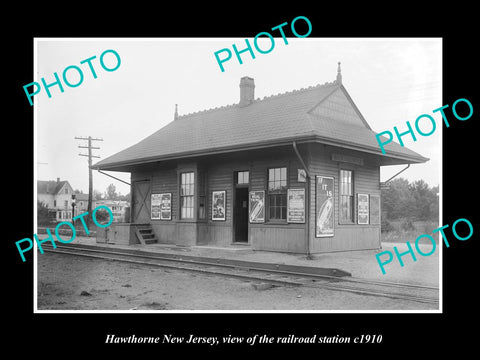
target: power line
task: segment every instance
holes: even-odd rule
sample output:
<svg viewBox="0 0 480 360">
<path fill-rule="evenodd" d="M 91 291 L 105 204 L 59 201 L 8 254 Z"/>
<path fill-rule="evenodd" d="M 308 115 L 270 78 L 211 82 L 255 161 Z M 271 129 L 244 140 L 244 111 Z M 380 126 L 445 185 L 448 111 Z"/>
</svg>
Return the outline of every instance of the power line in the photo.
<svg viewBox="0 0 480 360">
<path fill-rule="evenodd" d="M 81 156 L 88 157 L 89 179 L 88 207 L 87 209 L 88 215 L 86 216 L 91 217 L 92 205 L 93 185 L 92 166 L 92 158 L 100 158 L 100 156 L 92 155 L 92 149 L 100 149 L 100 147 L 92 146 L 92 141 L 104 141 L 100 138 L 93 138 L 90 136 L 86 137 L 75 137 L 75 139 L 80 140 L 88 140 L 88 146 L 82 146 L 78 145 L 79 148 L 84 148 L 88 149 L 88 154 L 84 154 L 80 153 L 77 155 Z"/>
</svg>

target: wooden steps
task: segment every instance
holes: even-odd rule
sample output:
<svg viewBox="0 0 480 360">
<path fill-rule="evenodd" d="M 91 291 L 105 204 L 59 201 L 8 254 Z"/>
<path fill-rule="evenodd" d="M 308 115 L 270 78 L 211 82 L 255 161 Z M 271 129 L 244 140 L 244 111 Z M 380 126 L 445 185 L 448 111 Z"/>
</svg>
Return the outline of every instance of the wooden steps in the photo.
<svg viewBox="0 0 480 360">
<path fill-rule="evenodd" d="M 135 225 L 135 233 L 141 244 L 146 245 L 156 243 L 158 243 L 158 239 L 153 231 L 153 230 L 150 224 L 137 224 L 139 225 Z"/>
</svg>

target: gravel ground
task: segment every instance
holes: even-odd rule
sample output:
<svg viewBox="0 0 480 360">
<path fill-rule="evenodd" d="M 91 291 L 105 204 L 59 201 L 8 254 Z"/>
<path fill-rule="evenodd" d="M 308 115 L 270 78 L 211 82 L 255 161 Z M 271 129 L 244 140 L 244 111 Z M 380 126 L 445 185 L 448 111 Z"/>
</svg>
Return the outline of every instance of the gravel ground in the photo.
<svg viewBox="0 0 480 360">
<path fill-rule="evenodd" d="M 204 256 L 218 258 L 228 258 L 249 261 L 330 268 L 337 268 L 351 273 L 353 277 L 375 280 L 434 286 L 439 286 L 439 245 L 433 255 L 427 256 L 420 256 L 415 249 L 416 258 L 415 262 L 409 253 L 401 257 L 404 264 L 403 268 L 394 254 L 391 263 L 384 265 L 386 274 L 382 274 L 381 270 L 375 256 L 384 251 L 390 251 L 393 255 L 395 246 L 401 254 L 408 249 L 405 243 L 382 243 L 382 249 L 374 250 L 349 251 L 320 254 L 315 254 L 310 261 L 303 255 L 264 251 L 256 251 L 243 247 L 239 247 L 235 250 L 230 250 L 205 246 L 184 247 L 156 244 L 146 246 L 142 245 L 133 245 L 127 246 L 103 244 L 97 244 L 95 238 L 77 237 L 75 243 L 91 245 L 109 246 L 127 249 L 137 249 L 147 251 L 172 253 L 179 255 Z M 429 253 L 432 248 L 431 244 L 420 243 L 420 249 L 425 253 Z M 381 261 L 386 261 L 388 254 L 384 254 L 380 256 Z"/>
<path fill-rule="evenodd" d="M 209 310 L 437 310 L 436 305 L 372 296 L 367 296 L 344 292 L 309 288 L 272 287 L 267 289 L 258 289 L 252 283 L 236 279 L 183 272 L 175 270 L 155 268 L 140 265 L 48 253 L 38 254 L 37 289 L 37 310 Z"/>
</svg>

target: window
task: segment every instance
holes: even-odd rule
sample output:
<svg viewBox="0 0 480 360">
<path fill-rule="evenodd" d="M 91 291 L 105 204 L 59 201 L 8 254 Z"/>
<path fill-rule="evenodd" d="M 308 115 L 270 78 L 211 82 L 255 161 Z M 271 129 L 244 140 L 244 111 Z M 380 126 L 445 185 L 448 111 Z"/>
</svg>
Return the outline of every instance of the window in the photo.
<svg viewBox="0 0 480 360">
<path fill-rule="evenodd" d="M 56 204 L 56 200 L 53 201 L 53 206 L 56 207 L 57 205 Z"/>
<path fill-rule="evenodd" d="M 354 208 L 353 183 L 353 172 L 349 170 L 340 170 L 340 189 L 339 193 L 340 197 L 340 223 L 354 223 L 354 214 L 353 216 Z"/>
<path fill-rule="evenodd" d="M 249 171 L 238 171 L 237 174 L 236 184 L 240 185 L 249 184 Z"/>
<path fill-rule="evenodd" d="M 268 170 L 268 209 L 269 219 L 274 220 L 286 220 L 287 208 L 287 170 L 286 166 L 281 168 L 272 168 Z"/>
<path fill-rule="evenodd" d="M 194 219 L 194 175 L 193 171 L 188 173 L 181 173 L 180 202 L 180 219 Z"/>
<path fill-rule="evenodd" d="M 65 200 L 64 203 L 65 208 L 69 207 L 68 206 L 68 200 Z"/>
</svg>

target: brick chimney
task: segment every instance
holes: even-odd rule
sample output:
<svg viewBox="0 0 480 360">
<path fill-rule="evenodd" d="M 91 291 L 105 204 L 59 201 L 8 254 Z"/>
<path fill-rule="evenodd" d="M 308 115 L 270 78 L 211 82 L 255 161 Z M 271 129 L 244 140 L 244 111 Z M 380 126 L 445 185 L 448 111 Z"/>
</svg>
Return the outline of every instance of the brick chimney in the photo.
<svg viewBox="0 0 480 360">
<path fill-rule="evenodd" d="M 253 102 L 254 100 L 254 87 L 255 89 L 254 79 L 247 76 L 241 78 L 240 83 L 240 99 L 239 106 L 242 107 L 247 106 Z"/>
</svg>

